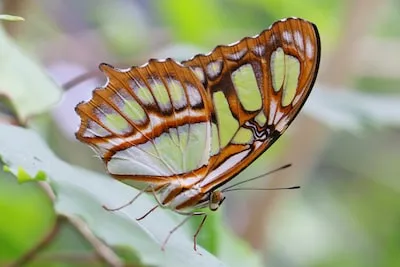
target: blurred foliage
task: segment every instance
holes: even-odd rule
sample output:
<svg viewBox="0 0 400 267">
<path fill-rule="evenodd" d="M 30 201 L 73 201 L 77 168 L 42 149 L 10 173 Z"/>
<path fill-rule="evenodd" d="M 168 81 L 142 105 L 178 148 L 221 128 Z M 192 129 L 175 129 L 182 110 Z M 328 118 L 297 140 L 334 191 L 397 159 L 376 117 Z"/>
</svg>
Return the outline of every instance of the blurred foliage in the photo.
<svg viewBox="0 0 400 267">
<path fill-rule="evenodd" d="M 359 89 L 361 91 L 374 93 L 385 94 L 389 95 L 398 93 L 399 90 L 400 78 L 391 78 L 371 77 L 358 77 L 355 82 L 355 87 Z"/>
<path fill-rule="evenodd" d="M 382 18 L 383 22 L 379 24 L 375 24 L 374 27 L 375 26 L 374 30 L 377 35 L 383 37 L 396 37 L 400 36 L 400 29 L 398 26 L 400 22 L 399 9 L 400 11 L 400 1 L 396 0 L 388 0 L 389 4 L 386 5 L 382 13 Z"/>
<path fill-rule="evenodd" d="M 313 206 L 327 217 L 329 228 L 334 229 L 341 239 L 341 244 L 325 258 L 315 262 L 311 266 L 325 267 L 342 266 L 398 266 L 400 262 L 399 254 L 400 248 L 400 238 L 398 225 L 400 221 L 400 188 L 397 177 L 400 172 L 400 166 L 395 163 L 399 161 L 400 144 L 396 140 L 398 136 L 398 131 L 388 130 L 378 130 L 378 132 L 367 132 L 356 138 L 350 134 L 339 135 L 331 140 L 329 149 L 330 153 L 324 156 L 319 173 L 324 173 L 324 177 L 313 176 L 312 182 L 315 186 L 314 192 L 324 190 L 328 197 L 336 199 L 334 213 L 328 214 L 333 209 L 327 209 L 327 202 L 321 198 L 321 192 L 312 193 L 307 197 L 309 206 Z M 381 139 L 388 142 L 376 142 L 377 133 Z"/>
<path fill-rule="evenodd" d="M 53 225 L 55 219 L 52 204 L 50 200 L 37 184 L 33 183 L 18 184 L 17 181 L 11 174 L 0 171 L 0 208 L 1 212 L 0 221 L 0 267 L 5 262 L 10 261 L 20 256 L 42 239 Z"/>
<path fill-rule="evenodd" d="M 171 33 L 177 41 L 207 45 L 211 49 L 217 43 L 224 43 L 231 42 L 250 34 L 254 35 L 276 20 L 286 17 L 299 17 L 307 19 L 317 24 L 324 38 L 328 46 L 338 33 L 340 26 L 335 15 L 340 13 L 343 6 L 342 1 L 315 1 L 317 0 L 294 1 L 256 0 L 243 2 L 238 0 L 225 0 L 217 1 L 208 0 L 204 1 L 151 1 L 157 11 L 162 24 L 168 26 L 173 29 Z M 324 32 L 329 32 L 330 34 L 325 36 Z M 236 39 L 226 40 L 232 38 Z"/>
<path fill-rule="evenodd" d="M 0 25 L 0 45 L 1 49 L 0 54 L 0 60 L 2 64 L 0 64 L 0 94 L 8 98 L 12 101 L 14 107 L 17 112 L 18 119 L 24 123 L 28 117 L 43 112 L 48 109 L 50 105 L 54 105 L 59 99 L 61 93 L 58 87 L 54 86 L 54 85 L 36 64 L 22 53 L 19 50 L 4 32 Z M 41 99 L 41 104 L 38 106 L 37 99 Z M 22 63 L 25 68 L 18 68 Z M 35 98 L 31 97 L 33 94 Z"/>
</svg>

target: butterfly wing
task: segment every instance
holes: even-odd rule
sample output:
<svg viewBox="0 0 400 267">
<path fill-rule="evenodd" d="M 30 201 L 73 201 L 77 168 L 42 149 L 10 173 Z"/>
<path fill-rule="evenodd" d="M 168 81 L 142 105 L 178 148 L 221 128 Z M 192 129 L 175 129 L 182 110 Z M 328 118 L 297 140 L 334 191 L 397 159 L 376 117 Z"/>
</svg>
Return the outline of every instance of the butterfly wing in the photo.
<svg viewBox="0 0 400 267">
<path fill-rule="evenodd" d="M 245 168 L 274 143 L 283 133 L 296 116 L 310 93 L 317 75 L 320 58 L 320 41 L 318 32 L 315 25 L 302 19 L 291 18 L 274 23 L 271 27 L 255 37 L 247 37 L 238 42 L 228 46 L 218 46 L 208 55 L 198 55 L 182 64 L 191 68 L 206 89 L 211 103 L 212 139 L 211 156 L 209 164 L 209 172 L 204 180 L 199 184 L 204 192 L 208 192 L 225 183 Z"/>
<path fill-rule="evenodd" d="M 108 80 L 105 86 L 94 90 L 92 99 L 88 102 L 79 104 L 75 109 L 81 119 L 81 125 L 76 135 L 79 140 L 89 144 L 103 160 L 109 173 L 118 179 L 140 188 L 150 184 L 158 188 L 174 182 L 178 176 L 190 173 L 197 177 L 192 171 L 208 164 L 210 154 L 211 126 L 209 101 L 204 101 L 207 97 L 206 90 L 192 71 L 171 59 L 163 61 L 151 60 L 145 65 L 124 70 L 117 69 L 105 64 L 100 65 L 101 70 L 106 74 Z"/>
<path fill-rule="evenodd" d="M 316 26 L 299 18 L 277 22 L 258 36 L 245 38 L 239 42 L 228 46 L 218 46 L 209 55 L 197 55 L 192 59 L 179 64 L 170 59 L 163 61 L 151 60 L 143 66 L 122 70 L 104 64 L 100 67 L 109 79 L 105 86 L 94 90 L 92 99 L 88 102 L 79 104 L 75 109 L 81 118 L 81 125 L 76 135 L 79 140 L 89 144 L 105 162 L 108 172 L 118 179 L 139 188 L 151 184 L 158 188 L 167 187 L 161 198 L 166 204 L 178 194 L 195 185 L 204 193 L 224 184 L 245 168 L 277 140 L 296 116 L 311 90 L 317 74 L 320 56 L 320 42 Z M 201 196 L 194 198 L 183 194 L 180 206 L 194 206 Z"/>
</svg>

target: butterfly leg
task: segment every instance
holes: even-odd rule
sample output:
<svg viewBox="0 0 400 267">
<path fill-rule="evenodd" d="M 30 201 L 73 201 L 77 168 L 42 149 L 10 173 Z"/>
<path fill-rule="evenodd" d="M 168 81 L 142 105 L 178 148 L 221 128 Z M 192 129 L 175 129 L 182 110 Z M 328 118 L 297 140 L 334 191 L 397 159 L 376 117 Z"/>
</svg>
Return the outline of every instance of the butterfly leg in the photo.
<svg viewBox="0 0 400 267">
<path fill-rule="evenodd" d="M 201 223 L 200 223 L 198 228 L 193 237 L 194 250 L 197 252 L 197 237 L 201 230 L 201 229 L 203 226 L 207 217 L 207 213 L 206 215 L 205 212 L 202 220 Z"/>
<path fill-rule="evenodd" d="M 151 186 L 149 185 L 143 189 L 127 203 L 119 207 L 115 208 L 110 208 L 104 205 L 102 205 L 103 208 L 108 211 L 117 211 L 126 207 L 130 205 L 141 195 L 145 192 L 147 191 L 147 189 Z"/>
<path fill-rule="evenodd" d="M 160 206 L 158 204 L 155 206 L 147 212 L 142 216 L 138 218 L 135 219 L 138 221 L 139 221 L 145 218 L 146 217 L 157 208 Z"/>
<path fill-rule="evenodd" d="M 146 217 L 158 207 L 160 206 L 161 207 L 165 207 L 165 205 L 161 203 L 161 202 L 158 198 L 155 192 L 153 186 L 152 188 L 152 192 L 155 199 L 157 203 L 157 205 L 152 208 L 142 216 L 138 218 L 135 219 L 138 221 L 139 221 L 145 218 Z"/>
<path fill-rule="evenodd" d="M 207 215 L 203 212 L 194 212 L 186 215 L 188 216 L 180 223 L 171 230 L 170 231 L 168 235 L 164 241 L 162 245 L 161 250 L 165 251 L 165 247 L 168 241 L 172 234 L 188 221 L 188 220 L 194 216 L 205 215 Z M 202 225 L 205 220 L 204 218 L 203 221 L 201 224 Z M 197 252 L 197 247 L 195 246 L 196 249 L 195 249 Z M 196 235 L 197 237 L 197 233 L 196 231 Z"/>
<path fill-rule="evenodd" d="M 156 192 L 154 191 L 154 187 L 150 188 L 152 189 L 152 192 L 155 199 L 158 204 L 158 206 L 159 206 L 163 208 L 167 206 L 161 202 L 158 198 Z"/>
</svg>

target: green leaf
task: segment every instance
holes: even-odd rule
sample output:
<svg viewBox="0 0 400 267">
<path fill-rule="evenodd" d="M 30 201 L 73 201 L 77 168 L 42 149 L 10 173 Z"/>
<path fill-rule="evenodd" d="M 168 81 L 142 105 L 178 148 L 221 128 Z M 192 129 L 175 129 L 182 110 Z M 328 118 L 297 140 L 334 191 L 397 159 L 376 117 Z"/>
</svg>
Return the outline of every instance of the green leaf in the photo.
<svg viewBox="0 0 400 267">
<path fill-rule="evenodd" d="M 19 183 L 22 183 L 32 181 L 45 181 L 46 179 L 46 173 L 42 171 L 38 171 L 35 175 L 36 176 L 32 176 L 25 171 L 22 167 L 18 167 L 16 171 L 13 171 L 9 166 L 5 165 L 3 167 L 3 171 L 16 174 L 16 177 Z"/>
<path fill-rule="evenodd" d="M 201 255 L 193 250 L 192 237 L 185 232 L 185 228 L 181 228 L 173 234 L 168 243 L 165 252 L 161 251 L 161 246 L 167 235 L 184 217 L 179 216 L 178 220 L 170 215 L 171 211 L 160 209 L 155 211 L 140 222 L 135 219 L 143 215 L 155 205 L 151 196 L 145 195 L 138 198 L 132 205 L 115 212 L 110 212 L 103 209 L 102 204 L 111 207 L 118 207 L 126 203 L 136 195 L 138 191 L 107 176 L 95 173 L 78 167 L 74 167 L 58 159 L 36 133 L 31 130 L 7 125 L 0 125 L 0 154 L 4 162 L 16 177 L 18 174 L 18 168 L 22 168 L 27 175 L 35 177 L 41 172 L 46 173 L 49 183 L 56 194 L 55 207 L 57 213 L 70 217 L 77 216 L 84 220 L 94 234 L 109 245 L 119 247 L 129 247 L 144 264 L 158 266 L 224 266 L 221 262 L 202 248 L 198 248 Z"/>
<path fill-rule="evenodd" d="M 25 19 L 23 17 L 11 15 L 4 14 L 0 14 L 0 20 L 15 21 L 25 21 Z"/>
<path fill-rule="evenodd" d="M 263 266 L 262 259 L 257 253 L 253 251 L 249 245 L 243 240 L 234 235 L 229 229 L 230 228 L 224 226 L 224 222 L 222 216 L 222 211 L 210 213 L 208 216 L 207 220 L 198 236 L 198 243 L 206 248 L 229 266 L 233 267 L 250 266 L 252 267 Z M 197 220 L 191 220 L 193 231 L 197 230 L 202 218 L 197 218 Z"/>
<path fill-rule="evenodd" d="M 54 225 L 55 217 L 53 206 L 49 198 L 44 192 L 41 187 L 34 183 L 18 184 L 11 173 L 7 173 L 0 171 L 0 208 L 1 212 L 0 219 L 0 266 L 8 265 L 4 262 L 10 262 L 20 257 L 34 246 L 37 245 Z"/>
<path fill-rule="evenodd" d="M 11 39 L 7 35 L 0 26 L 0 96 L 3 95 L 10 100 L 20 120 L 24 121 L 30 116 L 41 113 L 49 109 L 49 107 L 57 103 L 61 95 L 61 90 L 46 75 L 39 66 L 21 52 Z"/>
</svg>

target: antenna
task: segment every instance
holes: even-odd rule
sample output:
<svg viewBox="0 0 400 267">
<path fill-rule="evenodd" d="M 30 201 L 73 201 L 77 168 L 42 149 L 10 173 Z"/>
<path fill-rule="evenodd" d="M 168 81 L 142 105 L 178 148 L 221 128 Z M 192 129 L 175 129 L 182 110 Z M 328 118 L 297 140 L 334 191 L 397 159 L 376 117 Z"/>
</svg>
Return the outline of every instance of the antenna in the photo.
<svg viewBox="0 0 400 267">
<path fill-rule="evenodd" d="M 226 190 L 222 191 L 225 193 L 225 192 L 240 191 L 244 191 L 248 190 L 255 191 L 261 191 L 278 190 L 285 190 L 298 189 L 301 187 L 299 186 L 291 186 L 293 187 L 288 187 L 270 188 L 233 188 Z"/>
<path fill-rule="evenodd" d="M 241 188 L 233 188 L 236 187 L 239 185 L 262 178 L 265 176 L 269 175 L 284 169 L 288 168 L 293 165 L 291 164 L 287 164 L 280 167 L 261 175 L 236 183 L 225 188 L 221 190 L 221 192 L 236 191 L 240 189 Z M 295 187 L 281 188 L 274 188 L 266 189 L 254 188 L 255 189 L 248 188 L 244 188 L 240 190 L 270 190 L 289 189 L 296 189 L 300 187 L 296 186 Z"/>
</svg>

